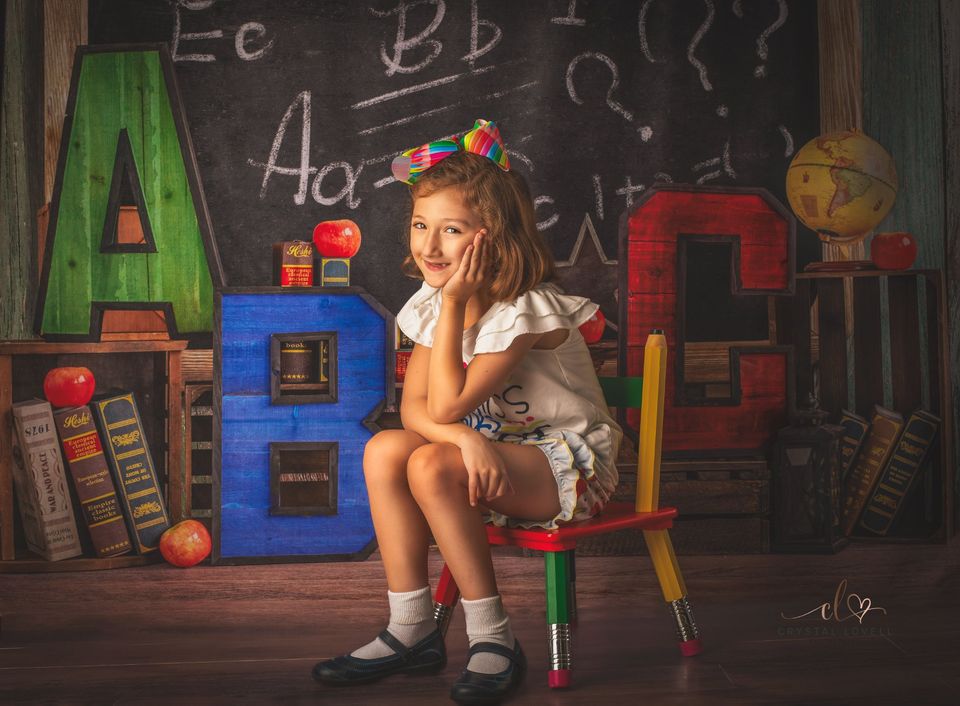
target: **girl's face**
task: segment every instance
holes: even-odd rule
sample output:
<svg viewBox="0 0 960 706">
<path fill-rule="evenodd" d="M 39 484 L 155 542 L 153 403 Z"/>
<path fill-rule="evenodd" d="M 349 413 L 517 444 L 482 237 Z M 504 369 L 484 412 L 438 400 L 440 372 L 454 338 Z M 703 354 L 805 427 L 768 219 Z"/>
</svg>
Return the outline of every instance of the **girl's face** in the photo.
<svg viewBox="0 0 960 706">
<path fill-rule="evenodd" d="M 410 230 L 410 246 L 411 254 L 427 284 L 435 288 L 442 288 L 457 270 L 467 246 L 472 243 L 477 233 L 483 226 L 478 215 L 466 205 L 460 191 L 454 187 L 447 187 L 433 192 L 429 195 L 417 197 L 414 201 Z"/>
</svg>

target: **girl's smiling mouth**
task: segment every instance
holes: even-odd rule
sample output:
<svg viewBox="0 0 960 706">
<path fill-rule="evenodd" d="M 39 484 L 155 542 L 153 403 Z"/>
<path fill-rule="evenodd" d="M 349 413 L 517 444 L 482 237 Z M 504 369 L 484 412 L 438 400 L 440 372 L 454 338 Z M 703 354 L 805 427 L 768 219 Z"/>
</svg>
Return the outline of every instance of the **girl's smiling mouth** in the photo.
<svg viewBox="0 0 960 706">
<path fill-rule="evenodd" d="M 441 271 L 448 266 L 448 263 L 434 263 L 426 260 L 422 260 L 427 269 L 434 272 L 437 272 Z"/>
</svg>

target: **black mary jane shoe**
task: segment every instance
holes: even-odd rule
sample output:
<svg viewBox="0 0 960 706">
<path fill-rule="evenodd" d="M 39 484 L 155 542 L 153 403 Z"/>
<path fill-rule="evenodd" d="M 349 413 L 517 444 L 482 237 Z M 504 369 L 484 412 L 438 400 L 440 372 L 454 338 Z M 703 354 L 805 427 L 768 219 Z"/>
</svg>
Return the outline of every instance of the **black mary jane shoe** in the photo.
<svg viewBox="0 0 960 706">
<path fill-rule="evenodd" d="M 470 647 L 468 661 L 475 653 L 488 652 L 503 656 L 510 660 L 510 665 L 502 672 L 491 674 L 476 673 L 465 668 L 451 689 L 450 697 L 459 704 L 495 704 L 500 702 L 517 689 L 522 682 L 527 668 L 526 658 L 517 640 L 513 650 L 496 643 L 486 642 L 477 643 Z"/>
<path fill-rule="evenodd" d="M 316 664 L 312 671 L 313 678 L 326 685 L 339 686 L 370 683 L 391 675 L 400 673 L 409 675 L 437 673 L 446 667 L 446 654 L 444 640 L 439 630 L 435 630 L 417 643 L 409 647 L 404 646 L 398 639 L 385 629 L 377 636 L 395 651 L 393 655 L 372 659 L 363 659 L 346 655 Z"/>
</svg>

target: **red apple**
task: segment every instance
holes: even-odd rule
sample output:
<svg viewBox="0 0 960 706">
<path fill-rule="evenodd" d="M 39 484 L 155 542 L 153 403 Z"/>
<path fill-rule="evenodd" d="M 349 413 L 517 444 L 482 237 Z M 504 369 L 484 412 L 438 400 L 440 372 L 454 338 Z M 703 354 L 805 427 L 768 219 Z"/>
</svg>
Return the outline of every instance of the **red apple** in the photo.
<svg viewBox="0 0 960 706">
<path fill-rule="evenodd" d="M 882 270 L 906 270 L 913 264 L 917 254 L 917 245 L 912 235 L 907 232 L 881 232 L 874 235 L 871 241 L 870 250 L 870 256 L 875 265 Z"/>
<path fill-rule="evenodd" d="M 597 343 L 602 337 L 606 324 L 606 318 L 599 309 L 589 320 L 580 325 L 579 329 L 587 344 Z"/>
<path fill-rule="evenodd" d="M 317 251 L 322 257 L 331 258 L 352 258 L 360 249 L 361 238 L 360 228 L 352 220 L 342 219 L 321 222 L 314 229 L 313 238 Z"/>
<path fill-rule="evenodd" d="M 159 549 L 164 559 L 172 565 L 184 568 L 193 566 L 204 560 L 211 552 L 211 537 L 205 526 L 197 520 L 189 519 L 180 522 L 167 529 L 161 536 L 159 544 Z"/>
<path fill-rule="evenodd" d="M 51 370 L 46 374 L 43 384 L 44 395 L 53 407 L 59 408 L 66 407 L 74 407 L 87 404 L 93 396 L 95 389 L 95 379 L 92 372 L 87 367 L 59 367 Z"/>
</svg>

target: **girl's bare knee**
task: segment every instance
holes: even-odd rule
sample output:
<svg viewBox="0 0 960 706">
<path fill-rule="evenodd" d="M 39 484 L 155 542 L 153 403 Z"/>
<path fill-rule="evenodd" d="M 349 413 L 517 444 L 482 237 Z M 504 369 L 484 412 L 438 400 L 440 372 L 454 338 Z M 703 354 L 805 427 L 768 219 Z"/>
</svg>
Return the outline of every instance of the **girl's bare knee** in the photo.
<svg viewBox="0 0 960 706">
<path fill-rule="evenodd" d="M 407 462 L 411 452 L 419 446 L 426 443 L 418 434 L 405 430 L 394 430 L 381 431 L 374 435 L 367 443 L 364 449 L 363 466 L 365 476 L 368 480 L 374 477 L 381 478 L 385 476 L 398 477 L 405 475 Z"/>
<path fill-rule="evenodd" d="M 426 500 L 462 490 L 457 466 L 451 462 L 449 445 L 445 444 L 430 443 L 416 449 L 409 457 L 406 468 L 408 484 L 415 498 L 419 500 Z"/>
</svg>

